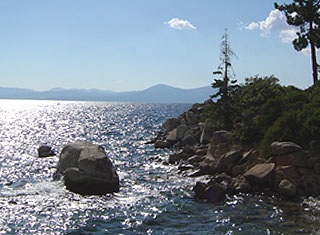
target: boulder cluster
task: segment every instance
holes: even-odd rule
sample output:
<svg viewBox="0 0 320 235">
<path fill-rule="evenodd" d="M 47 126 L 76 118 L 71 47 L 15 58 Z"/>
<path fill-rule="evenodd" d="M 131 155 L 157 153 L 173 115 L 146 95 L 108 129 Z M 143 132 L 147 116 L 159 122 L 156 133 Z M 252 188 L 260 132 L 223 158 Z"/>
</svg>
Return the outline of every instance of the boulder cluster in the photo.
<svg viewBox="0 0 320 235">
<path fill-rule="evenodd" d="M 155 148 L 168 148 L 172 149 L 172 153 L 167 161 L 171 164 L 177 164 L 180 171 L 187 171 L 189 177 L 195 177 L 205 175 L 209 175 L 209 182 L 197 182 L 193 189 L 197 199 L 213 202 L 221 201 L 228 194 L 244 193 L 269 192 L 273 194 L 277 194 L 285 198 L 293 198 L 297 196 L 320 195 L 320 162 L 319 141 L 314 141 L 310 144 L 311 148 L 307 151 L 297 144 L 290 142 L 275 142 L 270 145 L 272 157 L 263 157 L 255 147 L 242 146 L 232 137 L 232 133 L 222 130 L 216 130 L 211 120 L 204 121 L 204 110 L 213 102 L 209 100 L 201 104 L 194 104 L 191 109 L 182 114 L 177 118 L 173 118 L 166 120 L 163 124 L 160 132 L 154 141 Z"/>
</svg>

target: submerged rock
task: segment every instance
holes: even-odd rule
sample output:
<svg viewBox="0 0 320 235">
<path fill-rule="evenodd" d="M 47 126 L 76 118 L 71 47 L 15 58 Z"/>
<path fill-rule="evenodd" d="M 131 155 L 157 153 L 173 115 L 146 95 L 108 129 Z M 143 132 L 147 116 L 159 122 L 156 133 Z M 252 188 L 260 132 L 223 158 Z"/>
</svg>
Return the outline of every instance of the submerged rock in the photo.
<svg viewBox="0 0 320 235">
<path fill-rule="evenodd" d="M 67 145 L 63 148 L 59 158 L 58 168 L 56 174 L 57 175 L 62 175 L 67 189 L 73 192 L 83 195 L 102 195 L 107 193 L 118 192 L 119 190 L 119 178 L 111 162 L 104 151 L 103 147 L 87 142 L 75 142 Z"/>
</svg>

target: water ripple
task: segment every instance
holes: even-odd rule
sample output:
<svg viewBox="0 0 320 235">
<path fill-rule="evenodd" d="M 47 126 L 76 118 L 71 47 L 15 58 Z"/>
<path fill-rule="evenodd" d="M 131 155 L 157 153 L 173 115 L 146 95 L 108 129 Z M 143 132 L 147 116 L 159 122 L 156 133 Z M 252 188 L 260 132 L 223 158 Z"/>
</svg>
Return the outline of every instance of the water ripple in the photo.
<svg viewBox="0 0 320 235">
<path fill-rule="evenodd" d="M 253 234 L 313 232 L 318 228 L 315 222 L 320 218 L 314 210 L 298 210 L 299 204 L 284 204 L 283 202 L 261 196 L 243 195 L 228 198 L 224 205 L 211 205 L 194 201 L 190 192 L 196 180 L 177 174 L 177 167 L 163 165 L 162 161 L 168 157 L 168 151 L 156 149 L 143 143 L 156 134 L 164 120 L 170 117 L 175 117 L 190 107 L 190 105 L 178 104 L 144 104 L 85 102 L 5 100 L 0 101 L 0 234 L 103 234 L 245 234 L 249 233 Z M 119 193 L 103 196 L 80 196 L 67 191 L 61 181 L 51 181 L 57 162 L 57 157 L 42 159 L 37 158 L 37 148 L 42 144 L 50 144 L 56 152 L 60 152 L 64 144 L 79 140 L 92 142 L 104 146 L 119 174 L 121 189 Z M 309 206 L 316 204 L 310 200 Z M 291 216 L 294 210 L 295 217 Z"/>
</svg>

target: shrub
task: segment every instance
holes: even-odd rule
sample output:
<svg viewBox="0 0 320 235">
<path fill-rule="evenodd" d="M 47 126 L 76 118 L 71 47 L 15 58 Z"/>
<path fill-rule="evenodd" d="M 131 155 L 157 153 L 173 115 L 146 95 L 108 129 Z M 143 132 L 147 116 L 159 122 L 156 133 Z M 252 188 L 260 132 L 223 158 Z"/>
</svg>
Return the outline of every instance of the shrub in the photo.
<svg viewBox="0 0 320 235">
<path fill-rule="evenodd" d="M 320 81 L 306 90 L 301 90 L 292 86 L 285 87 L 280 85 L 278 79 L 273 76 L 263 78 L 256 76 L 251 78 L 247 78 L 245 84 L 241 85 L 230 94 L 229 101 L 227 105 L 218 100 L 207 111 L 208 118 L 211 118 L 217 129 L 224 129 L 233 131 L 233 135 L 243 144 L 250 145 L 259 145 L 260 150 L 267 153 L 270 145 L 273 141 L 292 141 L 305 147 L 307 147 L 310 140 L 316 139 L 320 139 Z"/>
</svg>

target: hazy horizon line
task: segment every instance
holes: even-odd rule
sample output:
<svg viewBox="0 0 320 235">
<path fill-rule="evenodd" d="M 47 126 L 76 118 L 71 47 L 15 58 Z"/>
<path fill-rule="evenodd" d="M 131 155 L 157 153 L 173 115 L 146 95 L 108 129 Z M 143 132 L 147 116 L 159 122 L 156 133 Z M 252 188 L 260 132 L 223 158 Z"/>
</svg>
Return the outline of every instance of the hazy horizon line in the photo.
<svg viewBox="0 0 320 235">
<path fill-rule="evenodd" d="M 142 91 L 149 89 L 153 87 L 160 86 L 162 85 L 177 89 L 188 90 L 196 89 L 206 87 L 211 86 L 210 84 L 196 87 L 188 88 L 190 87 L 184 88 L 186 87 L 179 87 L 162 83 L 157 83 L 159 84 L 152 85 L 146 88 L 137 89 L 133 90 L 115 90 L 99 88 L 80 88 L 74 87 L 70 88 L 62 87 L 59 86 L 46 89 L 42 90 L 34 89 L 35 88 L 21 87 L 4 86 L 0 86 L 1 88 L 14 89 L 18 89 L 31 90 L 37 92 L 44 92 L 51 91 L 56 89 L 69 90 L 82 90 L 86 91 L 95 90 L 110 92 L 116 92 L 114 93 L 123 92 Z"/>
</svg>

